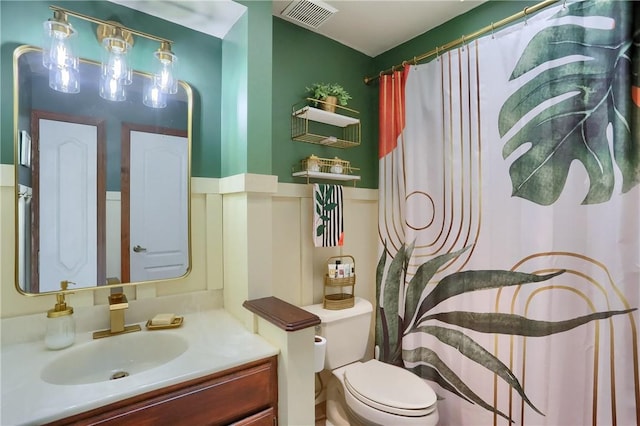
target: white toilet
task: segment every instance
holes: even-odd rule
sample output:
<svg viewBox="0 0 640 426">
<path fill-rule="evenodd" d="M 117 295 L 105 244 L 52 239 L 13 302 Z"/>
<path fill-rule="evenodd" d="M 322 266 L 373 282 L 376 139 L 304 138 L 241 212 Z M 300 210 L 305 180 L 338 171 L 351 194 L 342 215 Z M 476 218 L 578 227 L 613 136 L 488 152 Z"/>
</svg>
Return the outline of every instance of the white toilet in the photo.
<svg viewBox="0 0 640 426">
<path fill-rule="evenodd" d="M 429 385 L 416 375 L 402 368 L 375 360 L 362 362 L 368 343 L 372 311 L 372 304 L 363 298 L 356 298 L 354 307 L 340 310 L 325 310 L 322 304 L 301 307 L 321 318 L 320 334 L 326 339 L 325 369 L 332 370 L 332 378 L 327 385 L 327 424 L 335 425 L 428 426 L 436 425 L 439 418 L 436 404 L 437 398 L 435 393 Z"/>
</svg>

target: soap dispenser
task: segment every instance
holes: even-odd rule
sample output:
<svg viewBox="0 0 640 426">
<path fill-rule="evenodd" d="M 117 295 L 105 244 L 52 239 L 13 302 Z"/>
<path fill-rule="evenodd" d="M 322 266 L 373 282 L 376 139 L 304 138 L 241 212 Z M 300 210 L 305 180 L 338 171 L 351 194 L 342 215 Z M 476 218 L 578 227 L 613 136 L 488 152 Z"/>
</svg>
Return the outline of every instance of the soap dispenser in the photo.
<svg viewBox="0 0 640 426">
<path fill-rule="evenodd" d="M 65 348 L 72 345 L 75 340 L 75 321 L 73 317 L 73 308 L 67 305 L 65 298 L 65 292 L 70 282 L 65 280 L 60 282 L 61 290 L 56 296 L 56 302 L 55 307 L 47 312 L 47 319 L 45 339 L 45 344 L 48 349 L 56 350 Z"/>
</svg>

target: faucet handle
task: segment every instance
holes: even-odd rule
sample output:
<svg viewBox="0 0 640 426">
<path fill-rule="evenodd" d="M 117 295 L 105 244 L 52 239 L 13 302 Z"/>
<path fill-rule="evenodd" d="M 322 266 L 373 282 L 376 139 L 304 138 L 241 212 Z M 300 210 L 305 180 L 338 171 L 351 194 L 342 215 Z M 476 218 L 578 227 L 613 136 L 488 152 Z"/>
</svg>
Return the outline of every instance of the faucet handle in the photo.
<svg viewBox="0 0 640 426">
<path fill-rule="evenodd" d="M 109 302 L 109 310 L 119 310 L 128 308 L 128 301 L 126 295 L 122 293 L 111 294 L 108 298 Z"/>
</svg>

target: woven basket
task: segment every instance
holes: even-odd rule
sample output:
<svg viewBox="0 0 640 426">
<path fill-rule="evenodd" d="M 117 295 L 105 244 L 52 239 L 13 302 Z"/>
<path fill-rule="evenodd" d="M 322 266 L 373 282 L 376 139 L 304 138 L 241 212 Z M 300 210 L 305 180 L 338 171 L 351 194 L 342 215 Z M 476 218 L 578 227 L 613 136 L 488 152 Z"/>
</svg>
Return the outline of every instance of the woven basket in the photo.
<svg viewBox="0 0 640 426">
<path fill-rule="evenodd" d="M 354 306 L 354 297 L 352 294 L 342 293 L 337 293 L 335 294 L 325 295 L 324 300 L 324 308 L 331 310 L 338 310 L 350 308 Z"/>
<path fill-rule="evenodd" d="M 355 302 L 354 293 L 354 287 L 356 282 L 356 278 L 355 274 L 348 277 L 336 278 L 331 278 L 328 273 L 325 276 L 323 293 L 323 305 L 324 309 L 337 310 L 353 307 Z M 350 260 L 353 265 L 353 269 L 355 272 L 355 259 L 349 255 L 345 255 L 341 256 L 330 257 L 327 262 L 327 265 L 334 264 L 337 259 L 342 261 L 346 259 Z M 344 292 L 345 287 L 350 287 L 350 293 Z M 340 290 L 337 292 L 334 290 Z"/>
</svg>

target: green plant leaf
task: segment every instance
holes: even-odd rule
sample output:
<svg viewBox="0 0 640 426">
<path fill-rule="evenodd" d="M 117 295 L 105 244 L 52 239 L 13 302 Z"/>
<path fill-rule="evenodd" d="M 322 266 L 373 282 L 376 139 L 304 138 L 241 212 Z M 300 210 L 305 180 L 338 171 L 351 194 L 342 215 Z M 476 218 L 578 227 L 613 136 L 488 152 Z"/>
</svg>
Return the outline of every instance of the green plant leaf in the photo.
<svg viewBox="0 0 640 426">
<path fill-rule="evenodd" d="M 383 305 L 386 316 L 386 322 L 388 327 L 390 352 L 389 357 L 389 362 L 393 364 L 397 364 L 401 356 L 401 333 L 398 331 L 401 325 L 399 314 L 399 295 L 402 282 L 404 278 L 405 252 L 405 245 L 403 244 L 399 249 L 388 268 L 387 273 L 384 290 Z"/>
<path fill-rule="evenodd" d="M 325 228 L 325 226 L 324 224 L 320 224 L 316 229 L 316 235 L 317 237 L 321 236 L 324 232 Z"/>
<path fill-rule="evenodd" d="M 467 387 L 458 376 L 444 364 L 435 352 L 425 347 L 419 347 L 414 349 L 402 351 L 404 361 L 413 363 L 417 362 L 416 366 L 405 366 L 406 369 L 415 373 L 421 378 L 435 382 L 441 387 L 446 390 L 473 404 L 474 402 L 458 390 L 452 383 L 460 384 L 460 388 Z M 440 371 L 444 372 L 441 375 Z"/>
<path fill-rule="evenodd" d="M 478 271 L 464 271 L 454 273 L 443 278 L 428 295 L 424 298 L 416 315 L 416 323 L 420 322 L 422 316 L 441 302 L 451 297 L 462 294 L 485 289 L 500 288 L 529 283 L 546 281 L 565 272 L 565 270 L 561 270 L 557 272 L 545 275 L 538 275 L 519 272 L 500 270 L 480 270 Z"/>
<path fill-rule="evenodd" d="M 388 363 L 393 363 L 392 356 L 392 349 L 391 349 L 389 332 L 388 323 L 384 308 L 380 306 L 379 311 L 382 326 L 381 330 L 382 338 L 382 344 L 381 355 L 380 360 Z"/>
<path fill-rule="evenodd" d="M 415 239 L 405 250 L 404 260 L 403 269 L 405 276 L 408 269 L 409 263 L 413 253 L 415 245 Z M 402 286 L 404 285 L 404 281 L 403 279 Z"/>
<path fill-rule="evenodd" d="M 432 335 L 442 342 L 456 349 L 462 354 L 471 360 L 486 368 L 496 374 L 512 387 L 531 408 L 539 414 L 544 415 L 541 411 L 536 408 L 526 395 L 518 380 L 509 368 L 496 357 L 485 349 L 471 338 L 458 330 L 436 326 L 423 325 L 417 328 L 415 332 L 422 332 Z"/>
<path fill-rule="evenodd" d="M 601 203 L 609 200 L 615 187 L 614 161 L 618 167 L 622 180 L 622 191 L 626 192 L 640 183 L 640 152 L 637 148 L 640 136 L 631 130 L 631 124 L 640 114 L 639 108 L 630 101 L 630 77 L 631 21 L 624 16 L 631 14 L 632 5 L 627 2 L 584 2 L 589 4 L 575 3 L 556 16 L 608 16 L 616 23 L 608 29 L 587 28 L 573 24 L 549 26 L 542 30 L 531 40 L 512 72 L 511 80 L 524 76 L 541 66 L 543 70 L 517 89 L 503 104 L 499 118 L 499 132 L 503 137 L 525 117 L 536 109 L 536 115 L 512 134 L 502 150 L 504 159 L 518 150 L 518 156 L 511 165 L 512 194 L 543 205 L 549 205 L 555 202 L 563 191 L 571 164 L 576 160 L 582 163 L 589 177 L 589 188 L 582 204 Z M 614 135 L 611 148 L 606 131 L 610 124 Z M 640 34 L 635 34 L 636 42 L 640 40 Z"/>
<path fill-rule="evenodd" d="M 421 324 L 429 320 L 437 320 L 449 324 L 481 332 L 534 337 L 546 336 L 566 331 L 595 320 L 605 319 L 617 315 L 625 314 L 637 310 L 633 309 L 599 312 L 567 320 L 554 322 L 529 319 L 519 315 L 499 313 L 483 313 L 460 311 L 438 313 L 426 316 L 422 319 Z"/>
<path fill-rule="evenodd" d="M 433 277 L 440 267 L 449 261 L 455 258 L 472 246 L 468 246 L 460 250 L 453 252 L 444 254 L 431 259 L 424 263 L 417 269 L 415 274 L 409 282 L 406 294 L 405 303 L 405 310 L 403 322 L 403 331 L 406 332 L 410 325 L 418 306 L 419 300 L 422 295 L 427 284 Z"/>
<path fill-rule="evenodd" d="M 321 220 L 325 222 L 330 220 L 330 217 L 325 215 L 321 215 L 320 218 Z"/>
<path fill-rule="evenodd" d="M 315 206 L 316 212 L 319 216 L 321 213 L 321 208 L 319 204 L 316 204 Z"/>
<path fill-rule="evenodd" d="M 470 402 L 475 403 L 488 410 L 508 420 L 512 420 L 509 417 L 486 402 L 468 387 L 439 357 L 434 351 L 424 347 L 420 347 L 412 350 L 403 350 L 403 360 L 410 362 L 416 362 L 421 363 L 413 367 L 407 368 L 426 380 L 433 380 L 442 387 Z M 430 365 L 422 364 L 423 362 Z"/>
<path fill-rule="evenodd" d="M 379 346 L 379 359 L 386 362 L 387 360 L 387 355 L 383 349 L 385 342 L 383 338 L 383 333 L 382 310 L 380 300 L 376 300 L 376 305 L 378 313 L 375 318 L 376 322 L 376 342 Z M 385 239 L 383 249 L 376 268 L 376 297 L 379 298 L 381 294 L 381 288 L 386 260 L 387 252 L 386 240 Z M 387 327 L 385 323 L 383 327 Z"/>
<path fill-rule="evenodd" d="M 319 205 L 321 206 L 324 205 L 324 199 L 320 191 L 316 191 L 315 193 L 315 197 L 318 204 Z"/>
<path fill-rule="evenodd" d="M 334 210 L 337 206 L 337 204 L 335 203 L 329 203 L 325 205 L 324 208 L 325 211 L 329 211 Z"/>
</svg>

